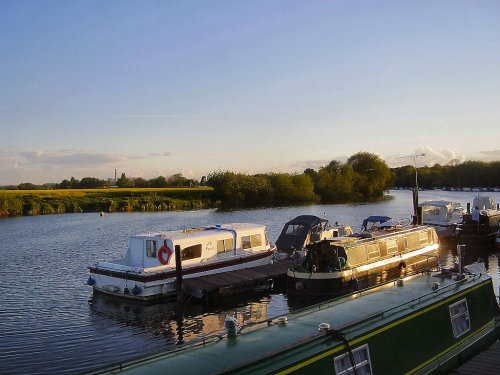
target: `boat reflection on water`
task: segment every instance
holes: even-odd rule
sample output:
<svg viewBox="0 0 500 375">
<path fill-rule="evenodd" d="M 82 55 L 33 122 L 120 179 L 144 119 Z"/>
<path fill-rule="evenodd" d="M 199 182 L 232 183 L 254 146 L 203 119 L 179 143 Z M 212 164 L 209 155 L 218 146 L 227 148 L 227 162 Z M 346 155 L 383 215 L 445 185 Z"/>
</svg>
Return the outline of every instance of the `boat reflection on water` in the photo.
<svg viewBox="0 0 500 375">
<path fill-rule="evenodd" d="M 175 301 L 162 300 L 149 302 L 129 300 L 99 293 L 95 293 L 89 300 L 89 305 L 92 313 L 102 317 L 107 318 L 120 327 L 136 327 L 149 332 L 156 337 L 164 337 L 167 345 L 166 350 L 175 345 L 179 345 L 206 335 L 210 335 L 224 330 L 224 321 L 227 316 L 235 317 L 238 325 L 261 321 L 267 319 L 269 305 L 272 304 L 274 309 L 282 307 L 284 314 L 289 312 L 285 297 L 281 294 L 267 294 L 247 299 L 221 301 L 220 304 L 204 305 L 197 301 L 190 301 L 180 304 Z"/>
</svg>

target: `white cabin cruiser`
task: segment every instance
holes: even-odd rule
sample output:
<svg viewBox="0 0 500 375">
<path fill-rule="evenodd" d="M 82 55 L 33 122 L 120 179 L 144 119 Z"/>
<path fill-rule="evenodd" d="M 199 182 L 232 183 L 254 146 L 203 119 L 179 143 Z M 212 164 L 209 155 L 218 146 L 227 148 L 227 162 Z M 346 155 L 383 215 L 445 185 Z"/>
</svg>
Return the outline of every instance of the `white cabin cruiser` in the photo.
<svg viewBox="0 0 500 375">
<path fill-rule="evenodd" d="M 424 225 L 429 225 L 434 227 L 440 239 L 445 239 L 455 234 L 455 228 L 457 224 L 462 222 L 463 216 L 466 212 L 461 203 L 443 200 L 430 200 L 420 203 L 419 205 L 422 209 L 422 221 Z"/>
<path fill-rule="evenodd" d="M 92 286 L 94 291 L 101 292 L 117 296 L 145 300 L 176 294 L 176 265 L 175 253 L 177 248 L 181 255 L 182 278 L 189 278 L 270 264 L 276 247 L 269 243 L 265 226 L 251 223 L 234 223 L 198 228 L 145 234 L 132 236 L 124 258 L 112 261 L 102 261 L 89 268 L 90 274 L 87 284 Z"/>
</svg>

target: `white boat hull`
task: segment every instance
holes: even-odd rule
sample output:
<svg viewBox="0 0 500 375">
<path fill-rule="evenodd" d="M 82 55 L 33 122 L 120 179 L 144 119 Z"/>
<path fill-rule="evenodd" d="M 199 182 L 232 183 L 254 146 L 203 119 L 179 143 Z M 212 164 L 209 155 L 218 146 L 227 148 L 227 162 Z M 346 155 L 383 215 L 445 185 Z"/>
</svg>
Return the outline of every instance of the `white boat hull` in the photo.
<svg viewBox="0 0 500 375">
<path fill-rule="evenodd" d="M 141 300 L 147 300 L 171 296 L 175 296 L 177 291 L 175 285 L 176 277 L 175 270 L 169 269 L 168 271 L 151 273 L 150 274 L 126 272 L 115 272 L 111 271 L 94 269 L 94 272 L 90 271 L 90 277 L 94 280 L 93 289 L 96 292 L 122 297 Z M 267 251 L 259 257 L 251 257 L 256 259 L 248 261 L 243 257 L 239 258 L 240 262 L 236 263 L 233 260 L 231 265 L 225 266 L 226 262 L 200 264 L 200 265 L 183 269 L 183 279 L 198 277 L 213 274 L 232 271 L 260 266 L 272 263 L 272 259 L 274 251 Z"/>
</svg>

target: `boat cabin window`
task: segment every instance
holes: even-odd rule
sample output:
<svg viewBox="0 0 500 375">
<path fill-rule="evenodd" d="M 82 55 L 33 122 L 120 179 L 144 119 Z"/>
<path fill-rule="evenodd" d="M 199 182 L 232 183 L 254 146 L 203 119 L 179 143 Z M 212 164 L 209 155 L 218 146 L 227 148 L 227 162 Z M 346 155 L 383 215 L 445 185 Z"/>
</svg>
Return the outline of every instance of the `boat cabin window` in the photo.
<svg viewBox="0 0 500 375">
<path fill-rule="evenodd" d="M 262 238 L 260 234 L 256 234 L 254 235 L 246 236 L 242 236 L 242 244 L 241 248 L 244 249 L 249 249 L 257 247 L 262 246 Z"/>
<path fill-rule="evenodd" d="M 467 303 L 466 298 L 460 301 L 453 304 L 449 306 L 450 315 L 453 331 L 454 337 L 457 338 L 461 336 L 470 330 L 470 321 Z"/>
<path fill-rule="evenodd" d="M 398 246 L 398 250 L 401 252 L 404 252 L 407 248 L 407 238 L 401 238 L 401 237 L 397 239 Z"/>
<path fill-rule="evenodd" d="M 395 239 L 390 239 L 386 241 L 387 251 L 388 254 L 396 253 L 398 250 L 398 248 L 397 243 Z"/>
<path fill-rule="evenodd" d="M 218 240 L 217 245 L 217 253 L 222 253 L 231 252 L 234 250 L 234 246 L 233 239 L 231 238 L 227 239 Z"/>
<path fill-rule="evenodd" d="M 198 245 L 193 245 L 185 248 L 181 250 L 181 259 L 184 260 L 188 260 L 192 259 L 199 258 L 201 257 L 202 249 L 202 245 L 200 244 L 196 244 Z"/>
<path fill-rule="evenodd" d="M 365 245 L 356 245 L 358 246 L 353 246 L 348 248 L 348 250 L 347 255 L 350 266 L 355 266 L 365 262 L 368 260 L 368 257 Z"/>
<path fill-rule="evenodd" d="M 157 254 L 157 245 L 156 241 L 152 240 L 146 240 L 146 255 L 147 257 L 156 258 Z"/>
<path fill-rule="evenodd" d="M 379 248 L 378 243 L 373 243 L 375 244 L 370 244 L 366 245 L 367 250 L 369 259 L 372 259 L 377 258 L 380 256 L 380 252 Z"/>
<path fill-rule="evenodd" d="M 419 241 L 420 245 L 427 245 L 429 241 L 428 231 L 424 231 L 426 232 L 421 232 L 417 235 L 419 235 Z"/>
<path fill-rule="evenodd" d="M 411 250 L 415 250 L 420 248 L 419 238 L 418 233 L 412 233 L 408 235 L 407 240 L 407 248 Z"/>
<path fill-rule="evenodd" d="M 360 347 L 352 350 L 352 355 L 356 369 L 356 373 L 359 375 L 371 375 L 372 373 L 370 357 L 368 345 L 364 345 Z M 353 367 L 349 353 L 344 354 L 334 358 L 334 363 L 335 371 L 337 375 L 350 375 L 355 373 Z"/>
<path fill-rule="evenodd" d="M 287 235 L 301 235 L 304 229 L 304 226 L 302 225 L 288 225 L 286 232 Z"/>
</svg>

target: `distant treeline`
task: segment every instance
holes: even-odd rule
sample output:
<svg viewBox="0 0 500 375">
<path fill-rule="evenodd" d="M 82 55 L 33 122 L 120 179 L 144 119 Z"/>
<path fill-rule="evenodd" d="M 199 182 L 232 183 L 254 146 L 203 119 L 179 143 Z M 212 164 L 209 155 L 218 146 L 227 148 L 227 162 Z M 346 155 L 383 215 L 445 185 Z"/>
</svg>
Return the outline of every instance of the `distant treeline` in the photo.
<svg viewBox="0 0 500 375">
<path fill-rule="evenodd" d="M 287 205 L 317 203 L 337 203 L 377 199 L 383 196 L 383 192 L 391 186 L 392 175 L 386 163 L 373 153 L 360 152 L 350 157 L 345 163 L 333 161 L 318 170 L 307 169 L 301 174 L 274 173 L 251 175 L 228 171 L 218 171 L 210 173 L 200 181 L 186 179 L 179 174 L 166 178 L 161 176 L 150 180 L 136 179 L 128 179 L 123 173 L 115 184 L 122 189 L 102 188 L 110 185 L 108 181 L 87 177 L 79 181 L 73 178 L 63 181 L 51 188 L 24 183 L 17 186 L 17 190 L 0 191 L 0 215 L 7 216 L 48 214 L 52 213 L 75 212 L 149 211 L 156 210 L 187 209 L 211 207 L 236 208 L 243 207 L 269 207 Z M 167 186 L 198 186 L 203 185 L 208 187 L 169 189 L 161 189 Z"/>
<path fill-rule="evenodd" d="M 28 182 L 17 185 L 12 185 L 4 186 L 3 189 L 10 190 L 35 190 L 58 189 L 94 189 L 114 187 L 125 188 L 156 188 L 179 187 L 195 187 L 200 185 L 200 182 L 195 179 L 189 179 L 183 176 L 179 173 L 168 177 L 160 176 L 148 180 L 141 178 L 127 178 L 124 172 L 119 179 L 109 181 L 92 177 L 85 177 L 80 180 L 71 177 L 70 180 L 65 179 L 61 183 L 37 185 Z"/>
<path fill-rule="evenodd" d="M 167 178 L 162 176 L 147 180 L 141 178 L 129 179 L 124 174 L 112 185 L 109 181 L 86 177 L 79 181 L 73 178 L 51 186 L 23 183 L 0 193 L 0 216 L 31 215 L 70 212 L 157 211 L 217 207 L 228 208 L 251 207 L 268 207 L 317 203 L 340 203 L 366 201 L 382 198 L 384 191 L 392 187 L 413 187 L 415 183 L 415 168 L 411 166 L 390 169 L 384 161 L 374 154 L 359 151 L 344 163 L 334 160 L 317 170 L 308 168 L 301 174 L 273 173 L 251 175 L 229 171 L 214 171 L 203 177 L 200 182 L 176 174 Z M 424 188 L 445 187 L 500 187 L 500 162 L 489 162 L 470 161 L 460 164 L 417 168 L 419 185 Z"/>
<path fill-rule="evenodd" d="M 500 187 L 500 161 L 489 162 L 473 161 L 469 161 L 459 164 L 444 166 L 437 164 L 431 167 L 423 167 L 417 168 L 418 182 L 419 186 L 426 189 L 431 189 L 437 187 L 451 188 L 452 187 L 458 188 L 469 187 L 484 187 L 489 188 Z M 414 166 L 408 166 L 393 168 L 392 172 L 394 176 L 392 185 L 395 187 L 411 187 L 415 186 L 415 171 Z"/>
<path fill-rule="evenodd" d="M 352 156 L 344 163 L 333 161 L 318 170 L 307 169 L 301 174 L 291 174 L 277 173 L 250 175 L 226 171 L 213 172 L 207 175 L 206 184 L 214 189 L 213 195 L 222 207 L 257 207 L 312 203 L 335 203 L 355 201 L 364 201 L 382 197 L 384 190 L 390 187 L 392 175 L 386 163 L 374 154 L 361 152 Z"/>
</svg>

